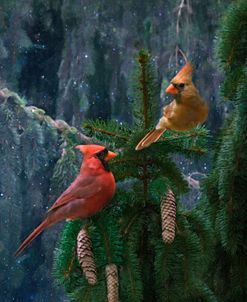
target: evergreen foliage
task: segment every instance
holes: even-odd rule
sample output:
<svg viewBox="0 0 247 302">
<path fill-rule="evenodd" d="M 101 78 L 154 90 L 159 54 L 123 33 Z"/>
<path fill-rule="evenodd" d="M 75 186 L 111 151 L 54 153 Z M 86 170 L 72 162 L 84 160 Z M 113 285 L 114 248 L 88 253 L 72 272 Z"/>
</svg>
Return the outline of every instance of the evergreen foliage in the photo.
<svg viewBox="0 0 247 302">
<path fill-rule="evenodd" d="M 198 156 L 204 153 L 207 134 L 206 128 L 199 127 L 185 133 L 171 132 L 167 131 L 163 139 L 140 152 L 134 150 L 136 144 L 157 120 L 158 94 L 157 76 L 149 54 L 143 50 L 139 53 L 136 62 L 136 69 L 133 79 L 133 89 L 134 125 L 130 126 L 111 121 L 107 122 L 101 120 L 87 121 L 84 126 L 89 134 L 109 147 L 109 149 L 118 150 L 119 156 L 112 161 L 111 168 L 118 182 L 117 190 L 114 199 L 106 209 L 86 221 L 74 221 L 67 224 L 56 250 L 54 269 L 54 274 L 59 283 L 63 284 L 72 301 L 106 301 L 106 293 L 105 266 L 112 263 L 117 265 L 119 270 L 120 296 L 120 301 L 215 301 L 214 296 L 203 280 L 202 276 L 204 266 L 207 262 L 205 251 L 208 238 L 210 233 L 204 223 L 204 219 L 200 220 L 194 212 L 186 212 L 178 202 L 176 238 L 172 244 L 165 244 L 162 240 L 160 205 L 161 198 L 166 195 L 168 189 L 172 189 L 178 199 L 179 195 L 187 191 L 187 183 L 173 161 L 171 155 L 175 153 L 180 153 L 186 156 Z M 94 255 L 98 273 L 96 286 L 92 286 L 88 284 L 84 277 L 75 254 L 76 246 L 76 237 L 83 223 L 91 237 Z"/>
<path fill-rule="evenodd" d="M 205 184 L 204 205 L 204 212 L 208 217 L 214 228 L 215 234 L 214 248 L 212 255 L 212 262 L 208 270 L 208 275 L 211 276 L 211 283 L 219 301 L 229 302 L 238 301 L 246 301 L 247 297 L 247 203 L 246 187 L 247 179 L 246 173 L 247 169 L 247 105 L 246 101 L 247 87 L 247 71 L 246 60 L 247 38 L 246 32 L 247 24 L 247 2 L 242 0 L 240 1 L 235 1 L 228 10 L 219 33 L 219 38 L 217 51 L 220 63 L 225 73 L 225 81 L 223 86 L 222 93 L 225 98 L 234 102 L 234 109 L 231 115 L 225 122 L 218 139 L 214 159 L 214 167 L 212 172 Z"/>
<path fill-rule="evenodd" d="M 223 87 L 222 92 L 226 99 L 237 100 L 236 96 L 240 79 L 245 76 L 244 71 L 246 60 L 247 39 L 246 34 L 247 21 L 246 17 L 247 5 L 246 1 L 241 0 L 237 3 L 230 6 L 227 13 L 224 18 L 219 35 L 219 39 L 218 43 L 217 52 L 219 61 L 222 68 L 227 75 Z"/>
</svg>

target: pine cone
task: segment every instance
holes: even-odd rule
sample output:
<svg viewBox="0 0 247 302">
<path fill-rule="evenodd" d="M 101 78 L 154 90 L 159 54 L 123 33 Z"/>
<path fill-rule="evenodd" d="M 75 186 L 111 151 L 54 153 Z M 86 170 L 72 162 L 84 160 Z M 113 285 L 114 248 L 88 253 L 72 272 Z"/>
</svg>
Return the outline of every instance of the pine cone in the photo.
<svg viewBox="0 0 247 302">
<path fill-rule="evenodd" d="M 83 272 L 89 284 L 93 285 L 95 284 L 97 280 L 96 271 L 96 266 L 94 260 L 92 249 L 92 245 L 91 240 L 86 230 L 82 228 L 78 234 L 77 239 L 77 256 Z"/>
<path fill-rule="evenodd" d="M 170 189 L 163 200 L 162 198 L 161 205 L 161 210 L 162 230 L 162 236 L 165 243 L 169 243 L 169 244 L 173 242 L 175 235 L 176 215 L 176 200 L 174 195 L 172 191 Z"/>
<path fill-rule="evenodd" d="M 118 278 L 118 273 L 117 266 L 114 264 L 108 264 L 105 269 L 107 285 L 107 294 L 108 302 L 117 302 L 119 301 L 118 292 L 119 283 Z"/>
</svg>

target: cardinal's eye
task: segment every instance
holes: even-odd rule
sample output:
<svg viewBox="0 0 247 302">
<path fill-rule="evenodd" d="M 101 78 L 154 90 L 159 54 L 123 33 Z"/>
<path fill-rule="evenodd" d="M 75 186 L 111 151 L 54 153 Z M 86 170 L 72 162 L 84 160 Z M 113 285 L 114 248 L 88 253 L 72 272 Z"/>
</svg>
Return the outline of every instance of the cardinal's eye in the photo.
<svg viewBox="0 0 247 302">
<path fill-rule="evenodd" d="M 181 83 L 177 86 L 180 88 L 184 88 L 185 84 L 183 83 Z"/>
<path fill-rule="evenodd" d="M 105 158 L 107 156 L 108 152 L 108 151 L 106 148 L 96 154 L 98 158 Z"/>
<path fill-rule="evenodd" d="M 104 156 L 107 156 L 108 154 L 108 149 L 105 148 L 104 151 Z"/>
</svg>

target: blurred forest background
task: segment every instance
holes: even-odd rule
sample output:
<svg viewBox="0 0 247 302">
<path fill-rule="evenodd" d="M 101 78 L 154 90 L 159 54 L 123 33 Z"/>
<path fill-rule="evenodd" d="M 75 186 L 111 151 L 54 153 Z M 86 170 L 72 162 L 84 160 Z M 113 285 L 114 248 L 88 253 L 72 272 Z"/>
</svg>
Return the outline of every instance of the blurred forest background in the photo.
<svg viewBox="0 0 247 302">
<path fill-rule="evenodd" d="M 53 285 L 51 274 L 52 255 L 60 225 L 51 232 L 46 232 L 29 251 L 16 262 L 13 258 L 13 254 L 19 242 L 40 220 L 43 214 L 57 193 L 50 180 L 61 152 L 60 148 L 54 149 L 54 145 L 59 147 L 61 142 L 61 133 L 54 132 L 51 126 L 51 121 L 41 125 L 33 117 L 37 110 L 33 106 L 43 109 L 51 118 L 64 120 L 71 126 L 79 128 L 85 118 L 115 119 L 121 122 L 132 123 L 130 90 L 131 73 L 137 52 L 143 47 L 149 50 L 158 69 L 160 92 L 160 107 L 171 100 L 165 96 L 164 90 L 169 80 L 184 63 L 183 53 L 193 62 L 195 69 L 195 82 L 201 93 L 210 106 L 210 115 L 206 125 L 214 136 L 230 108 L 221 101 L 219 91 L 222 80 L 214 55 L 214 47 L 217 40 L 217 32 L 222 16 L 230 1 L 226 0 L 213 1 L 185 0 L 125 1 L 49 0 L 0 0 L 0 88 L 7 88 L 25 99 L 29 109 L 25 111 L 8 108 L 10 113 L 0 116 L 1 167 L 0 178 L 0 253 L 1 257 L 0 272 L 1 302 L 18 301 L 63 301 L 63 293 Z M 208 158 L 196 164 L 177 156 L 178 163 L 190 181 L 192 173 L 204 174 L 208 172 L 210 162 Z M 13 104 L 23 101 L 16 95 L 7 92 L 0 95 L 3 100 L 7 99 Z M 14 135 L 5 123 L 11 113 L 13 122 Z M 186 204 L 190 207 L 196 195 L 187 196 Z M 30 154 L 30 148 L 35 151 Z"/>
</svg>

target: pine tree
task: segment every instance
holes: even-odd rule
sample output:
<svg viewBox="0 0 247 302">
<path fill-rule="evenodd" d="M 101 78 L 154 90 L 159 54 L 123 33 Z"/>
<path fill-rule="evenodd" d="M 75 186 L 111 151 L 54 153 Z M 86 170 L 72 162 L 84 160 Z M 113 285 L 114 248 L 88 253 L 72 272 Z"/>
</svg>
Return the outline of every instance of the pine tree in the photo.
<svg viewBox="0 0 247 302">
<path fill-rule="evenodd" d="M 99 120 L 87 121 L 84 126 L 89 134 L 112 150 L 118 150 L 119 156 L 112 161 L 111 168 L 118 182 L 116 194 L 113 200 L 107 208 L 90 219 L 82 221 L 78 220 L 67 223 L 55 253 L 54 274 L 59 283 L 63 285 L 72 302 L 91 301 L 105 301 L 110 297 L 109 288 L 114 288 L 114 293 L 110 296 L 115 298 L 119 295 L 119 301 L 170 301 L 174 302 L 185 301 L 215 301 L 213 294 L 203 279 L 204 266 L 208 263 L 206 242 L 210 240 L 210 232 L 204 218 L 195 211 L 186 211 L 179 203 L 179 196 L 187 191 L 187 184 L 183 176 L 172 159 L 173 153 L 180 153 L 188 157 L 197 156 L 205 153 L 205 144 L 207 140 L 207 130 L 201 126 L 189 132 L 181 133 L 167 131 L 160 141 L 139 152 L 134 151 L 136 144 L 155 123 L 159 112 L 159 90 L 155 68 L 151 56 L 143 50 L 138 53 L 136 64 L 136 69 L 134 73 L 132 91 L 134 124 L 130 126 L 121 124 L 116 121 L 106 121 Z M 93 286 L 88 283 L 82 273 L 76 254 L 76 237 L 82 227 L 87 228 L 92 243 L 97 271 L 97 283 Z M 176 225 L 174 241 L 167 244 L 162 240 L 161 202 L 170 190 L 174 193 L 177 203 L 177 211 L 173 221 Z M 109 267 L 114 267 L 114 272 L 107 274 Z M 114 281 L 111 287 L 107 276 Z M 168 209 L 174 212 L 174 208 L 168 205 Z"/>
<path fill-rule="evenodd" d="M 225 80 L 222 89 L 222 93 L 225 99 L 232 102 L 234 108 L 232 112 L 225 122 L 218 139 L 215 152 L 214 161 L 214 166 L 211 174 L 206 181 L 203 201 L 204 205 L 204 215 L 207 215 L 213 226 L 215 232 L 211 265 L 209 266 L 208 273 L 213 289 L 220 301 L 228 302 L 243 301 L 247 301 L 247 199 L 246 188 L 247 178 L 246 174 L 247 168 L 247 105 L 246 101 L 247 89 L 247 68 L 246 64 L 247 46 L 247 2 L 243 0 L 236 1 L 229 7 L 220 30 L 217 48 L 217 52 L 221 67 L 225 75 Z"/>
</svg>

